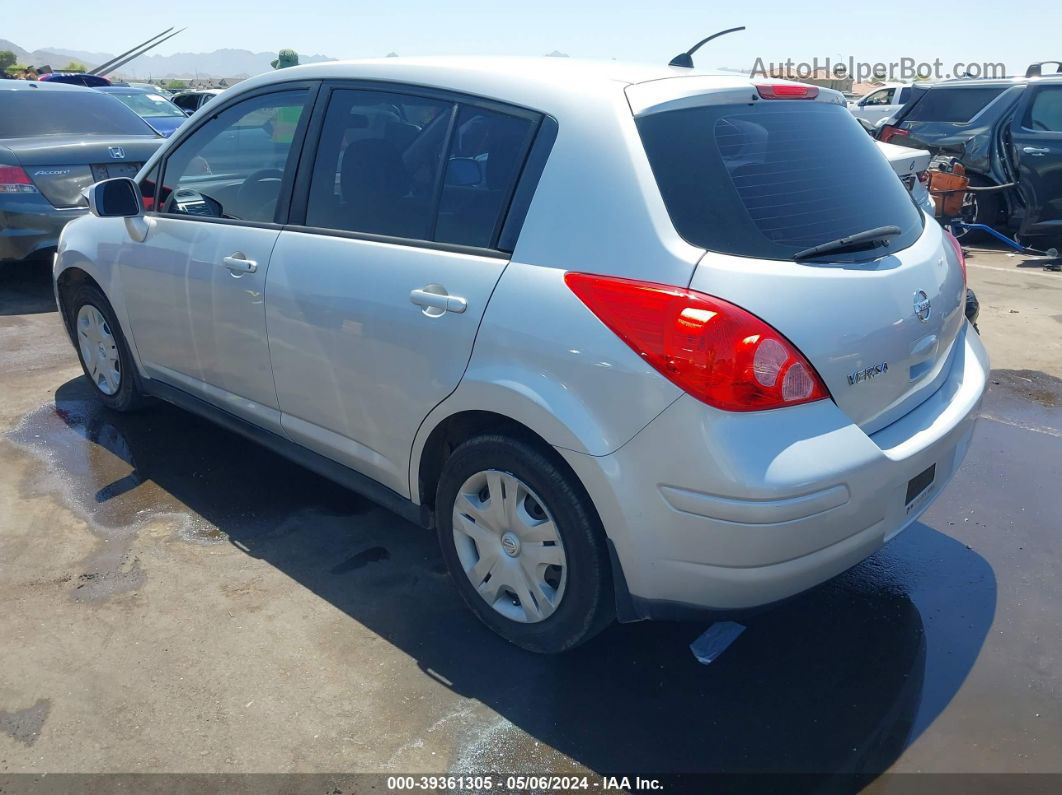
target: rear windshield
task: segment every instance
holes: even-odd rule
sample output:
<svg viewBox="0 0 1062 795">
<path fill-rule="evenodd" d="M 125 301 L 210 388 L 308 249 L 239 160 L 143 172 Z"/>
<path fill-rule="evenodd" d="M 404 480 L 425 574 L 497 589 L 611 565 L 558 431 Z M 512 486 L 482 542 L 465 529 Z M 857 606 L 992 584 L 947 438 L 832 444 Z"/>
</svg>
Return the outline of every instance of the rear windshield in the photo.
<svg viewBox="0 0 1062 795">
<path fill-rule="evenodd" d="M 171 102 L 158 94 L 144 93 L 114 93 L 113 96 L 139 115 L 143 117 L 182 117 L 186 115 L 177 107 Z"/>
<path fill-rule="evenodd" d="M 905 121 L 965 123 L 971 119 L 1005 90 L 1006 86 L 996 87 L 959 88 L 946 89 L 938 88 L 924 91 L 921 100 L 914 105 L 903 119 Z"/>
<path fill-rule="evenodd" d="M 115 99 L 95 91 L 58 91 L 26 89 L 0 92 L 0 139 L 49 135 L 82 134 L 153 135 L 153 130 L 137 115 Z"/>
<path fill-rule="evenodd" d="M 849 261 L 875 257 L 910 246 L 922 232 L 922 217 L 900 180 L 855 118 L 840 105 L 817 102 L 775 100 L 743 105 L 708 106 L 651 114 L 636 122 L 665 205 L 679 234 L 690 243 L 713 251 L 757 258 L 788 259 L 804 249 L 878 227 L 896 225 L 903 233 L 871 251 L 830 254 L 830 260 Z"/>
</svg>

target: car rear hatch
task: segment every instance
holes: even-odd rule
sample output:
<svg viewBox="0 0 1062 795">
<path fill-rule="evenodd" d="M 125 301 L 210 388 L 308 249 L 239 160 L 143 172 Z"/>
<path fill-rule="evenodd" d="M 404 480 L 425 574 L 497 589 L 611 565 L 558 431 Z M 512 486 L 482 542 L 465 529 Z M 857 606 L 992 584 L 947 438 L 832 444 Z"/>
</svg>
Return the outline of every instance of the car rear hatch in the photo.
<svg viewBox="0 0 1062 795">
<path fill-rule="evenodd" d="M 83 190 L 97 181 L 115 177 L 133 177 L 161 143 L 163 139 L 147 136 L 42 136 L 37 138 L 5 139 L 2 145 L 14 154 L 15 158 L 37 188 L 52 205 L 62 208 L 86 206 Z"/>
<path fill-rule="evenodd" d="M 627 92 L 656 181 L 677 231 L 686 240 L 707 250 L 695 271 L 689 288 L 728 300 L 759 316 L 788 338 L 816 368 L 838 406 L 868 434 L 885 426 L 923 402 L 947 378 L 953 346 L 963 324 L 964 279 L 956 251 L 944 238 L 943 230 L 919 211 L 874 142 L 844 108 L 842 96 L 830 90 L 792 99 L 764 98 L 775 94 L 750 84 L 732 90 L 706 86 L 698 96 L 695 77 L 630 86 Z M 897 227 L 871 243 L 817 256 L 799 256 L 806 249 L 872 228 Z M 668 83 L 679 83 L 668 97 Z"/>
<path fill-rule="evenodd" d="M 911 101 L 897 115 L 893 124 L 884 126 L 878 135 L 880 139 L 890 143 L 934 150 L 958 146 L 972 135 L 980 131 L 982 114 L 998 102 L 1010 108 L 1020 95 L 1022 88 L 1009 83 L 984 85 L 972 82 L 967 84 L 945 85 L 917 89 Z M 1004 97 L 1000 96 L 1012 88 L 1016 89 Z"/>
</svg>

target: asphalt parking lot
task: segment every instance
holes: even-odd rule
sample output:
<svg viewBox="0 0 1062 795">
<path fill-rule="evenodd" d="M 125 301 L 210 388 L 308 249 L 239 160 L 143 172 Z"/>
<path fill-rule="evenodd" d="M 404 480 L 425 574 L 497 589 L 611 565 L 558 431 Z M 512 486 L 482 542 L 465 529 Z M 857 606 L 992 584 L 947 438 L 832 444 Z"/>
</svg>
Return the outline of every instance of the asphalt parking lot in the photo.
<svg viewBox="0 0 1062 795">
<path fill-rule="evenodd" d="M 889 791 L 884 772 L 1062 772 L 1062 275 L 998 251 L 974 251 L 968 273 L 983 307 L 980 325 L 996 369 L 966 465 L 922 520 L 870 559 L 825 586 L 748 621 L 745 633 L 713 664 L 700 665 L 687 648 L 704 624 L 639 624 L 613 627 L 586 647 L 561 657 L 538 657 L 509 646 L 476 622 L 447 579 L 433 536 L 238 437 L 165 405 L 129 417 L 108 413 L 92 399 L 56 313 L 45 268 L 23 266 L 0 269 L 0 753 L 0 772 L 500 772 L 617 774 L 758 771 L 862 774 L 872 790 Z"/>
</svg>

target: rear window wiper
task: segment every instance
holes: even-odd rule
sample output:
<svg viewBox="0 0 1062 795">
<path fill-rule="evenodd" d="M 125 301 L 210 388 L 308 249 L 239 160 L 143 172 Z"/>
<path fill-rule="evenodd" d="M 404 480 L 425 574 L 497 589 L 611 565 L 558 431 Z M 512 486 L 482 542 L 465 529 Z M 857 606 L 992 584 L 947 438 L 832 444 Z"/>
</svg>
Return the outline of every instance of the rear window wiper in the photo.
<svg viewBox="0 0 1062 795">
<path fill-rule="evenodd" d="M 793 260 L 800 260 L 824 254 L 839 252 L 872 244 L 883 243 L 890 238 L 901 235 L 902 231 L 898 226 L 890 225 L 871 229 L 824 243 L 799 251 L 793 255 Z"/>
</svg>

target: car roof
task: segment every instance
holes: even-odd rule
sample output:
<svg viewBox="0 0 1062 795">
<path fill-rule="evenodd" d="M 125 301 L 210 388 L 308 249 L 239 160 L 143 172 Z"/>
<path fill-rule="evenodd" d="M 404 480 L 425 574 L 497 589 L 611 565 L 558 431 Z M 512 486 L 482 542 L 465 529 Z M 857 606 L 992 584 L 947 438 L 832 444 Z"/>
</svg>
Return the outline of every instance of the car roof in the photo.
<svg viewBox="0 0 1062 795">
<path fill-rule="evenodd" d="M 1049 74 L 1036 77 L 1017 76 L 1001 78 L 957 78 L 930 83 L 914 84 L 930 90 L 942 89 L 990 87 L 1007 87 L 1037 82 L 1057 83 L 1062 81 L 1062 74 Z"/>
<path fill-rule="evenodd" d="M 55 92 L 56 91 L 73 91 L 77 92 L 92 91 L 93 89 L 83 86 L 65 83 L 48 81 L 37 81 L 17 80 L 0 80 L 0 90 L 38 90 Z"/>
<path fill-rule="evenodd" d="M 721 75 L 662 64 L 650 64 L 554 57 L 484 56 L 442 56 L 436 57 L 404 57 L 334 61 L 303 65 L 265 73 L 242 81 L 236 88 L 241 91 L 284 81 L 319 79 L 352 79 L 407 83 L 495 98 L 499 100 L 533 105 L 544 96 L 564 94 L 576 95 L 592 87 L 622 86 L 672 78 L 696 77 L 710 81 L 704 88 L 730 88 L 751 83 L 748 75 Z"/>
</svg>

